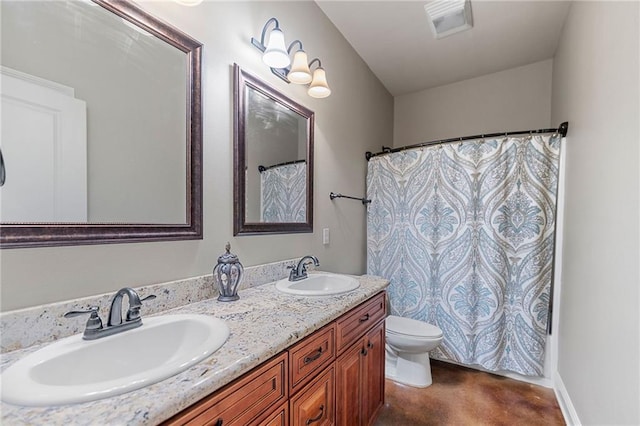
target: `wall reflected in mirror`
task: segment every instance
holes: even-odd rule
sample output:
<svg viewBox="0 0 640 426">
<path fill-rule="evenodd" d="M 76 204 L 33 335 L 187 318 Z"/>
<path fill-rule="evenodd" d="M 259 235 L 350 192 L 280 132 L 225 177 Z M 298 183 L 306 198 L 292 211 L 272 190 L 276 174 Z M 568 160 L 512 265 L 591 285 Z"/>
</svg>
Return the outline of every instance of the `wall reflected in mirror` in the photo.
<svg viewBox="0 0 640 426">
<path fill-rule="evenodd" d="M 4 223 L 31 222 L 187 224 L 187 139 L 188 55 L 142 28 L 90 1 L 8 1 L 1 4 L 2 126 L 2 147 L 7 180 L 0 192 L 2 203 L 0 221 Z"/>
<path fill-rule="evenodd" d="M 312 231 L 313 124 L 314 116 L 313 112 L 291 100 L 263 82 L 234 65 L 235 117 L 235 138 L 234 190 L 236 202 L 234 209 L 234 234 L 271 232 L 279 233 Z"/>
</svg>

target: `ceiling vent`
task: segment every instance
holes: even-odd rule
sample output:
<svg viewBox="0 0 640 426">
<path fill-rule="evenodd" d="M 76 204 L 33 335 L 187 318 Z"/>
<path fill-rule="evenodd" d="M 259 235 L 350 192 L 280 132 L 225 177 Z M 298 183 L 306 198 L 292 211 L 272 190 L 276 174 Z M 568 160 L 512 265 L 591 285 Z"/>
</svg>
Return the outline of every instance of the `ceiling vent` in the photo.
<svg viewBox="0 0 640 426">
<path fill-rule="evenodd" d="M 436 39 L 438 39 L 472 28 L 473 24 L 471 10 L 471 5 L 469 0 L 435 0 L 425 5 L 424 7 L 429 19 L 431 29 L 434 34 Z"/>
</svg>

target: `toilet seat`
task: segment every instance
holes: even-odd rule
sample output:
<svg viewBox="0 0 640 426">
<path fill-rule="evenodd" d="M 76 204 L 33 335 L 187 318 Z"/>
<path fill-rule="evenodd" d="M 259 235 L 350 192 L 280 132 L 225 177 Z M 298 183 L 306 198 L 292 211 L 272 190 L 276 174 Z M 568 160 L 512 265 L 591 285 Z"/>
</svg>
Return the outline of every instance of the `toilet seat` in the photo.
<svg viewBox="0 0 640 426">
<path fill-rule="evenodd" d="M 403 336 L 409 336 L 423 338 L 437 339 L 443 336 L 442 330 L 431 324 L 419 320 L 391 315 L 386 318 L 385 324 L 387 333 Z"/>
</svg>

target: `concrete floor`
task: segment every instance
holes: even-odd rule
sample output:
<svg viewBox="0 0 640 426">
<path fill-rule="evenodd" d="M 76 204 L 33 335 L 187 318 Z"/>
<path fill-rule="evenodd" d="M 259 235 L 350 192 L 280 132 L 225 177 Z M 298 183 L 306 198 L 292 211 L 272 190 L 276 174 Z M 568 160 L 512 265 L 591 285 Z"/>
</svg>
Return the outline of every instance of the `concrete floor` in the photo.
<svg viewBox="0 0 640 426">
<path fill-rule="evenodd" d="M 385 403 L 374 426 L 407 426 L 436 425 L 441 426 L 510 425 L 543 426 L 566 425 L 552 389 L 534 385 L 440 361 L 431 360 L 433 383 L 430 387 L 420 389 L 398 384 L 389 380 L 385 383 Z"/>
</svg>

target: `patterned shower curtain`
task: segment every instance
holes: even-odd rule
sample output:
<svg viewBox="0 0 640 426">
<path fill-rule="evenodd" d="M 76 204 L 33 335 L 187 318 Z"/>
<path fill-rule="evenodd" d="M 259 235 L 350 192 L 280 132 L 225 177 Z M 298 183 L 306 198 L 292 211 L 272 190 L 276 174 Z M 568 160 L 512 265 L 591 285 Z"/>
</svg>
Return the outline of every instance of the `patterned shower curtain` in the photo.
<svg viewBox="0 0 640 426">
<path fill-rule="evenodd" d="M 372 202 L 368 211 L 367 261 L 368 273 L 390 279 L 389 291 L 392 314 L 422 320 L 436 325 L 443 330 L 444 338 L 439 348 L 431 353 L 433 357 L 486 368 L 493 371 L 506 370 L 532 376 L 542 376 L 553 267 L 557 181 L 559 162 L 560 136 L 554 135 L 523 136 L 472 141 L 414 149 L 373 157 L 368 163 L 367 192 Z"/>
<path fill-rule="evenodd" d="M 296 163 L 272 167 L 261 172 L 261 220 L 264 222 L 306 222 L 306 162 L 302 161 Z"/>
</svg>

